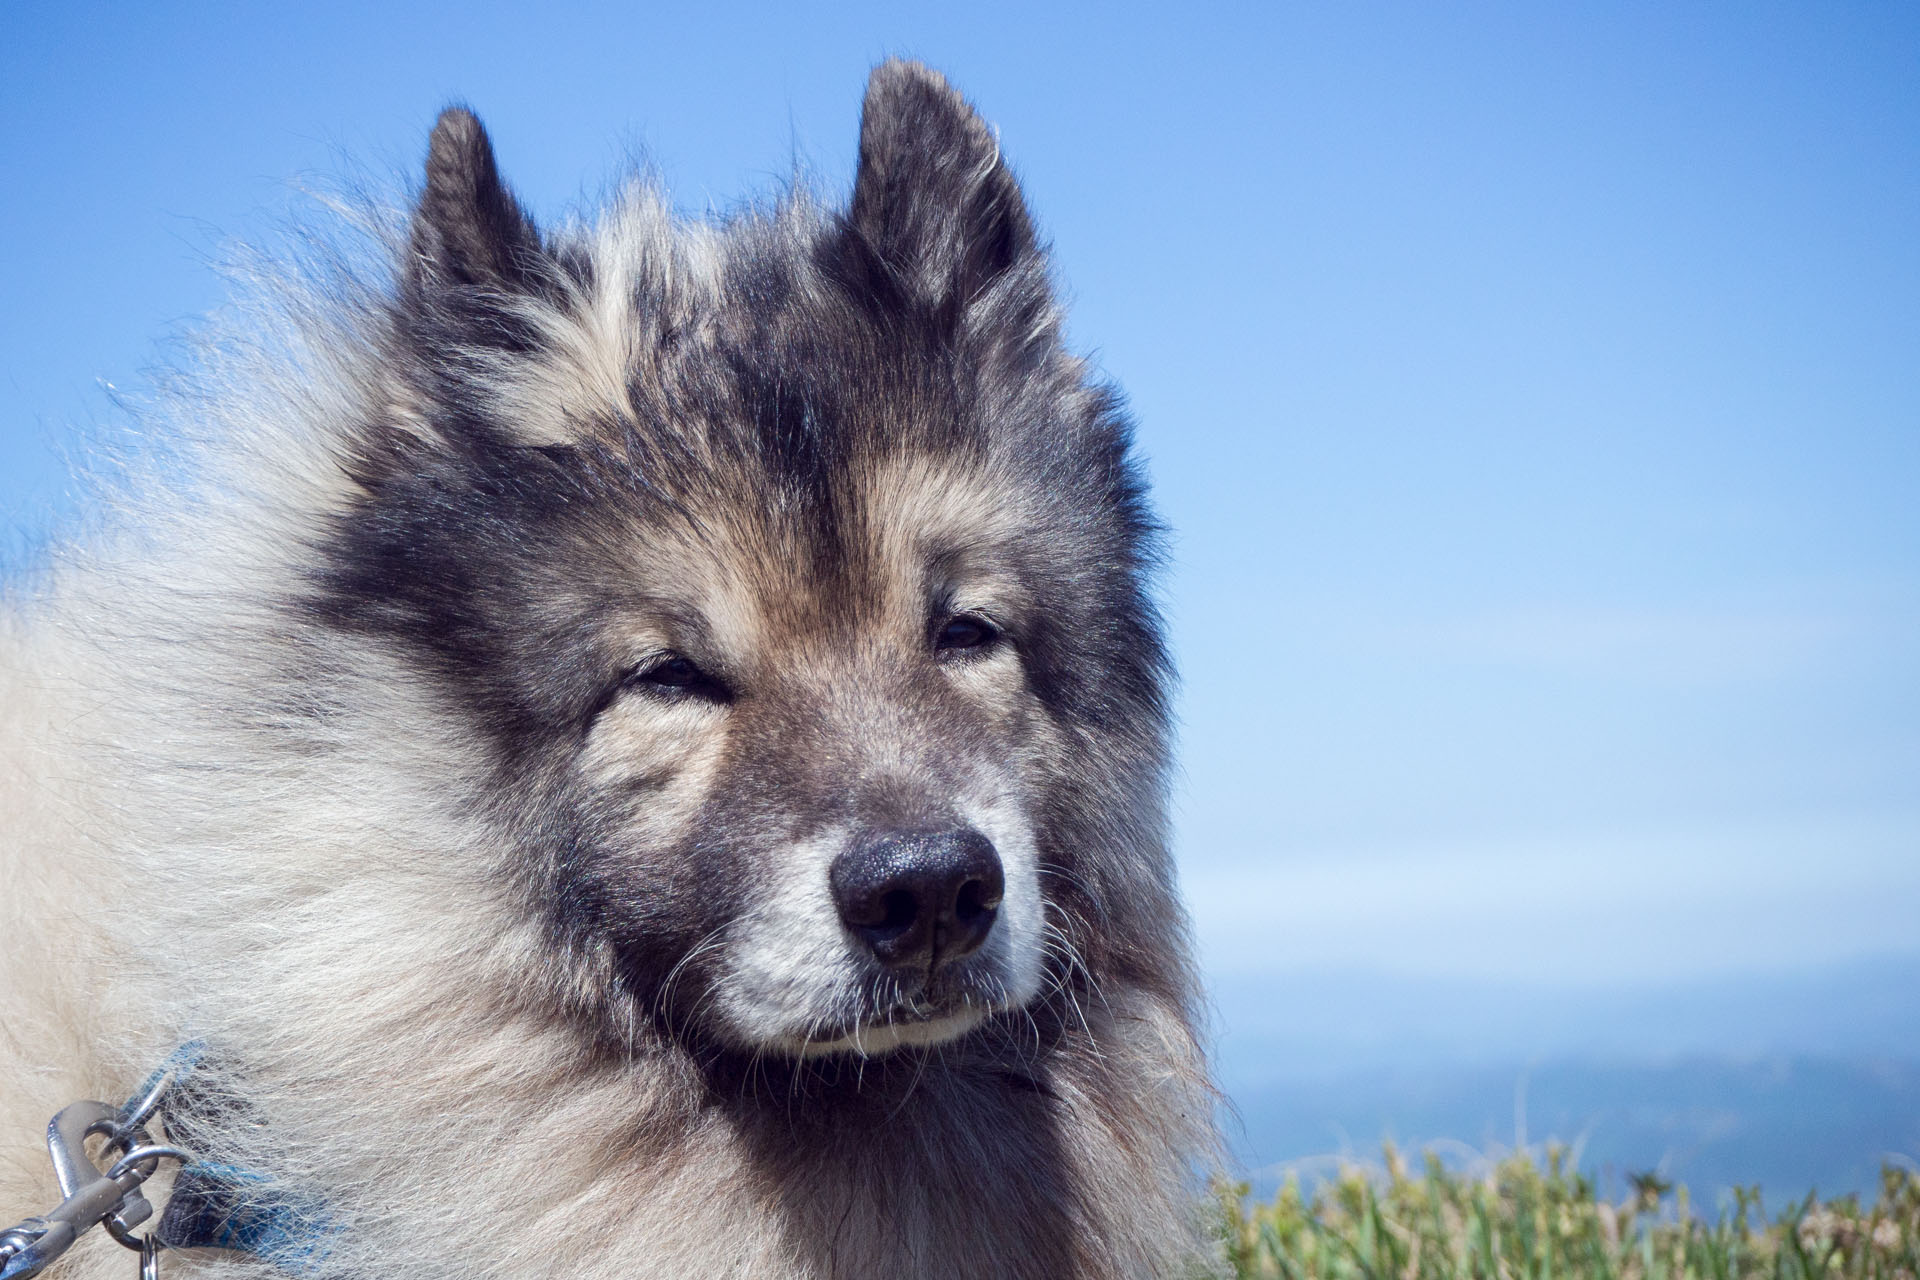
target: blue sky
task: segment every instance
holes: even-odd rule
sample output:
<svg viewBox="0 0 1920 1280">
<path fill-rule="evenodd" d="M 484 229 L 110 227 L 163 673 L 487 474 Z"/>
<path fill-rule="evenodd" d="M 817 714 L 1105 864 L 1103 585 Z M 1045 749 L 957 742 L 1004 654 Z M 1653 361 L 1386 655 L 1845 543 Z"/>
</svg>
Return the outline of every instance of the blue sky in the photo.
<svg viewBox="0 0 1920 1280">
<path fill-rule="evenodd" d="M 224 237 L 264 234 L 317 174 L 409 178 L 436 108 L 462 98 L 489 121 L 508 174 L 540 215 L 560 217 L 643 148 L 690 212 L 771 191 L 800 163 L 825 190 L 845 189 L 864 72 L 886 53 L 915 54 L 946 70 L 999 127 L 1074 294 L 1073 333 L 1130 392 L 1175 550 L 1167 597 L 1186 684 L 1179 845 L 1210 969 L 1283 980 L 1324 970 L 1568 986 L 1787 973 L 1920 946 L 1920 9 L 1892 4 L 1129 5 L 547 6 L 14 4 L 0 18 L 0 244 L 0 514 L 17 549 L 66 508 L 58 456 L 116 421 L 104 383 L 136 390 L 172 334 L 222 296 L 209 262 Z"/>
</svg>

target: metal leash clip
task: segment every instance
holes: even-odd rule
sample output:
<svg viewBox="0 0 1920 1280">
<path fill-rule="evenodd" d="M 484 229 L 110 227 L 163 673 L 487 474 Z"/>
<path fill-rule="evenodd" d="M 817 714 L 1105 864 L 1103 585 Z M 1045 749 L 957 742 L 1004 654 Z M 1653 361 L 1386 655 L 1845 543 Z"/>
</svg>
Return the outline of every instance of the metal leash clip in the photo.
<svg viewBox="0 0 1920 1280">
<path fill-rule="evenodd" d="M 170 1069 L 160 1074 L 140 1096 L 123 1108 L 92 1101 L 77 1102 L 61 1110 L 49 1123 L 47 1141 L 63 1201 L 43 1216 L 29 1218 L 0 1233 L 0 1280 L 24 1280 L 39 1273 L 64 1253 L 87 1231 L 98 1224 L 121 1245 L 140 1254 L 141 1280 L 157 1280 L 159 1242 L 151 1236 L 135 1236 L 132 1230 L 152 1216 L 153 1208 L 140 1189 L 166 1158 L 184 1163 L 192 1157 L 176 1147 L 155 1143 L 145 1128 L 178 1073 Z M 86 1154 L 86 1140 L 104 1135 L 101 1157 L 113 1161 L 104 1171 Z"/>
</svg>

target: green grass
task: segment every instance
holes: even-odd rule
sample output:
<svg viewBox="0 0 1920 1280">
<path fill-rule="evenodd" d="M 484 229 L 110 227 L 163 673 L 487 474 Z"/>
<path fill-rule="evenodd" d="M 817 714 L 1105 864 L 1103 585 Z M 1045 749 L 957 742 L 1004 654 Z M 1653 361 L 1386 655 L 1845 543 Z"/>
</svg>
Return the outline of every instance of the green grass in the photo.
<svg viewBox="0 0 1920 1280">
<path fill-rule="evenodd" d="M 1271 1202 L 1250 1201 L 1246 1184 L 1219 1188 L 1219 1226 L 1234 1275 L 1242 1280 L 1747 1280 L 1915 1280 L 1920 1274 L 1920 1177 L 1889 1166 L 1877 1202 L 1865 1206 L 1851 1197 L 1822 1203 L 1811 1196 L 1769 1215 L 1756 1188 L 1739 1192 L 1732 1207 L 1710 1219 L 1696 1214 L 1685 1189 L 1671 1187 L 1652 1175 L 1634 1176 L 1625 1200 L 1605 1200 L 1589 1178 L 1563 1168 L 1562 1153 L 1550 1151 L 1545 1169 L 1525 1155 L 1510 1157 L 1479 1178 L 1450 1172 L 1429 1156 L 1423 1174 L 1411 1173 L 1398 1153 L 1388 1149 L 1384 1177 L 1351 1170 L 1305 1194 L 1291 1177 Z"/>
</svg>

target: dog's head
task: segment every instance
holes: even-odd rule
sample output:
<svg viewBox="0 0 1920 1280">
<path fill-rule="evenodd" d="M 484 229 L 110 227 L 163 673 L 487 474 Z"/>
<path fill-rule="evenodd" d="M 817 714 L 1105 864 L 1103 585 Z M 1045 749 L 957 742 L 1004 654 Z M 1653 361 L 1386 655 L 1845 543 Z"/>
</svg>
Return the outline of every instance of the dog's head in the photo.
<svg viewBox="0 0 1920 1280">
<path fill-rule="evenodd" d="M 1062 346 L 1044 256 L 994 135 L 935 73 L 889 62 L 868 87 L 852 205 L 828 214 L 803 201 L 718 224 L 683 222 L 638 188 L 594 226 L 543 235 L 502 184 L 478 121 L 452 110 L 437 125 L 392 320 L 390 406 L 346 460 L 356 492 L 327 543 L 314 607 L 332 624 L 395 653 L 482 744 L 486 775 L 456 797 L 510 837 L 509 883 L 546 938 L 549 988 L 618 1036 L 690 1035 L 724 1047 L 802 1056 L 944 1043 L 995 1019 L 1028 1032 L 1092 985 L 1175 971 L 1179 924 L 1163 848 L 1164 654 L 1145 586 L 1154 536 L 1115 401 Z"/>
</svg>

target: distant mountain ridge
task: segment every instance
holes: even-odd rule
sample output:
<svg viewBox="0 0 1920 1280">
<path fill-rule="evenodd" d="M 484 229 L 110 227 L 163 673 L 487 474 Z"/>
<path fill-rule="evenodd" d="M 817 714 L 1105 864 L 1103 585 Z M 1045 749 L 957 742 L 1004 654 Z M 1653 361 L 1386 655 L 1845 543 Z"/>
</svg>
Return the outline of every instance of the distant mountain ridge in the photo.
<svg viewBox="0 0 1920 1280">
<path fill-rule="evenodd" d="M 1349 975 L 1221 981 L 1214 987 L 1221 1028 L 1215 1059 L 1235 1113 L 1228 1121 L 1236 1156 L 1259 1183 L 1271 1186 L 1287 1168 L 1326 1168 L 1335 1154 L 1376 1160 L 1383 1137 L 1412 1149 L 1440 1141 L 1451 1159 L 1551 1141 L 1577 1149 L 1582 1168 L 1602 1177 L 1653 1168 L 1687 1183 L 1708 1208 L 1734 1185 L 1760 1184 L 1775 1207 L 1815 1189 L 1823 1195 L 1872 1192 L 1883 1159 L 1920 1160 L 1920 957 L 1893 957 L 1809 972 L 1652 987 L 1562 989 Z"/>
<path fill-rule="evenodd" d="M 1277 1084 L 1236 1094 L 1229 1130 L 1241 1165 L 1263 1189 L 1272 1190 L 1290 1168 L 1307 1175 L 1330 1171 L 1336 1156 L 1376 1163 L 1383 1138 L 1411 1152 L 1433 1145 L 1455 1167 L 1525 1145 L 1537 1151 L 1551 1142 L 1571 1149 L 1579 1168 L 1619 1192 L 1626 1173 L 1654 1169 L 1689 1186 L 1700 1206 L 1710 1209 L 1736 1186 L 1761 1185 L 1768 1205 L 1776 1209 L 1815 1190 L 1823 1197 L 1852 1193 L 1871 1199 L 1883 1160 L 1920 1160 L 1920 1062 L 1796 1058 L 1742 1062 L 1697 1059 L 1647 1066 L 1598 1065 L 1569 1060 L 1513 1070 L 1488 1067 L 1367 1073 L 1309 1084 Z"/>
</svg>

